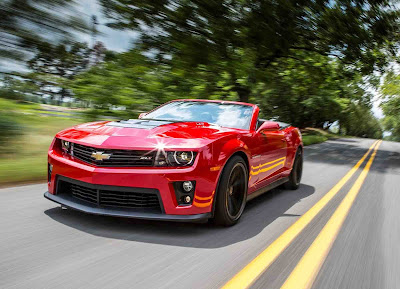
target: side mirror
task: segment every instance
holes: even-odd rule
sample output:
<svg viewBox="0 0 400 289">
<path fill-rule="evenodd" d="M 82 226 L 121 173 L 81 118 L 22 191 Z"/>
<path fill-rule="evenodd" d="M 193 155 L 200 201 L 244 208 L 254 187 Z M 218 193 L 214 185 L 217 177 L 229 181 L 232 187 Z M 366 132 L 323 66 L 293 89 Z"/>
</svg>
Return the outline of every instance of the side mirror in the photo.
<svg viewBox="0 0 400 289">
<path fill-rule="evenodd" d="M 265 121 L 259 128 L 257 131 L 260 133 L 266 132 L 269 131 L 276 131 L 280 129 L 280 127 L 279 123 L 272 121 Z"/>
<path fill-rule="evenodd" d="M 140 119 L 148 114 L 146 113 L 140 113 L 138 117 L 138 119 Z"/>
</svg>

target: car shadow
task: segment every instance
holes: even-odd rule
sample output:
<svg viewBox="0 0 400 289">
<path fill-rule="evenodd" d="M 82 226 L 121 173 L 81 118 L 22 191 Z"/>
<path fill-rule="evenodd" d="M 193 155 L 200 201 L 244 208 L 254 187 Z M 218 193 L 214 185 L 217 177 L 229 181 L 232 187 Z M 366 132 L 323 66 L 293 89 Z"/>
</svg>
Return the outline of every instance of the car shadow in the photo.
<svg viewBox="0 0 400 289">
<path fill-rule="evenodd" d="M 64 210 L 59 207 L 46 210 L 44 213 L 54 220 L 65 225 L 87 233 L 101 237 L 132 241 L 187 247 L 202 248 L 215 248 L 224 247 L 251 238 L 255 236 L 276 219 L 280 217 L 298 217 L 298 215 L 285 214 L 286 211 L 294 205 L 315 192 L 315 188 L 306 184 L 302 184 L 297 191 L 292 191 L 280 189 L 275 189 L 248 202 L 242 218 L 235 226 L 229 227 L 223 227 L 214 225 L 209 223 L 203 224 L 163 222 L 117 218 L 91 215 L 72 210 Z"/>
</svg>

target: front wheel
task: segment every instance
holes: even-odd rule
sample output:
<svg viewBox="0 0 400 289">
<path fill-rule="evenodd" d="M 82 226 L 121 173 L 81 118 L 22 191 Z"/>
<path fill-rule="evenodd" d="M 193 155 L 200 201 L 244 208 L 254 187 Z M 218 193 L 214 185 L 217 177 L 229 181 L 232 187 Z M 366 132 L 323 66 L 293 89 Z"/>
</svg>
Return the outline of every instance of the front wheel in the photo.
<svg viewBox="0 0 400 289">
<path fill-rule="evenodd" d="M 220 225 L 229 226 L 234 225 L 238 221 L 242 214 L 245 206 L 248 186 L 248 174 L 246 165 L 243 159 L 239 156 L 233 156 L 227 163 L 222 173 L 220 182 L 217 191 L 215 213 L 215 222 Z"/>
<path fill-rule="evenodd" d="M 284 186 L 287 189 L 296 190 L 300 186 L 301 176 L 302 178 L 303 162 L 303 158 L 302 149 L 299 147 L 297 150 L 291 173 L 290 173 L 288 182 L 285 183 Z"/>
</svg>

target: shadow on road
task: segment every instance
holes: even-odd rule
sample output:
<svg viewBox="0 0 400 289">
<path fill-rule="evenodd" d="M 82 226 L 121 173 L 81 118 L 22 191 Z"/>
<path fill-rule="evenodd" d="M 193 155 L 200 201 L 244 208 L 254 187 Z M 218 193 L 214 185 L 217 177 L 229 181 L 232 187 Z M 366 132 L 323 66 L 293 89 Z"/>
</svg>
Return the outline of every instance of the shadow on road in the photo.
<svg viewBox="0 0 400 289">
<path fill-rule="evenodd" d="M 352 138 L 353 139 L 347 138 L 340 138 L 334 139 L 336 138 L 333 138 L 329 140 L 332 142 L 338 142 L 351 143 L 355 143 L 359 142 L 358 139 Z"/>
<path fill-rule="evenodd" d="M 298 190 L 294 191 L 275 189 L 247 203 L 245 211 L 239 223 L 232 227 L 225 228 L 209 224 L 197 224 L 164 222 L 148 221 L 97 216 L 85 214 L 77 211 L 69 210 L 63 210 L 59 207 L 46 210 L 45 214 L 56 221 L 84 232 L 102 237 L 141 242 L 178 246 L 200 248 L 216 248 L 223 247 L 254 237 L 276 219 L 281 216 L 288 217 L 296 217 L 298 216 L 284 213 L 295 204 L 305 198 L 311 195 L 315 192 L 315 188 L 308 185 L 302 184 Z"/>
<path fill-rule="evenodd" d="M 369 147 L 376 141 L 372 139 L 336 139 L 334 140 L 330 140 L 326 142 L 306 147 L 304 151 L 304 160 L 307 162 L 345 166 L 349 166 L 350 167 L 356 164 L 368 150 Z M 380 146 L 378 153 L 385 158 L 398 159 L 400 154 L 392 150 L 386 149 Z M 372 166 L 370 171 L 380 171 L 377 166 Z M 360 146 L 361 141 L 365 143 L 364 145 Z M 396 164 L 400 167 L 400 162 Z M 386 144 L 390 144 L 390 142 L 386 142 Z"/>
</svg>

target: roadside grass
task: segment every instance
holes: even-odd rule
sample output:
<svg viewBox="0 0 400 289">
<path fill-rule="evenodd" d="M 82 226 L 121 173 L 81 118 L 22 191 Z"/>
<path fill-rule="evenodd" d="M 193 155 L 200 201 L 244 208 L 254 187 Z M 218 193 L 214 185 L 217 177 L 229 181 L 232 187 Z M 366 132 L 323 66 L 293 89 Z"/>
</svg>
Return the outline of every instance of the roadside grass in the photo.
<svg viewBox="0 0 400 289">
<path fill-rule="evenodd" d="M 304 146 L 320 143 L 327 141 L 329 139 L 333 139 L 342 137 L 346 137 L 335 134 L 329 132 L 321 129 L 313 128 L 306 128 L 301 131 L 302 133 L 303 142 Z"/>
<path fill-rule="evenodd" d="M 77 124 L 83 122 L 82 119 L 50 116 L 40 114 L 40 104 L 19 103 L 3 99 L 0 99 L 0 114 L 5 112 L 9 115 L 12 116 L 22 129 L 21 135 L 14 138 L 1 148 L 0 153 L 0 187 L 9 184 L 25 183 L 32 182 L 45 181 L 47 172 L 47 152 L 55 134 L 59 131 L 63 129 Z"/>
</svg>

